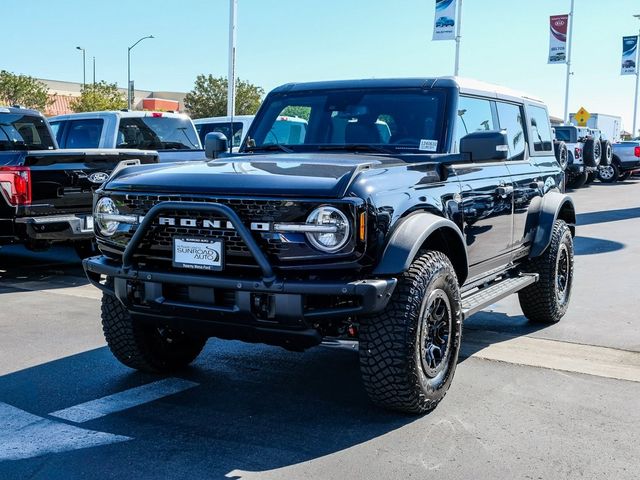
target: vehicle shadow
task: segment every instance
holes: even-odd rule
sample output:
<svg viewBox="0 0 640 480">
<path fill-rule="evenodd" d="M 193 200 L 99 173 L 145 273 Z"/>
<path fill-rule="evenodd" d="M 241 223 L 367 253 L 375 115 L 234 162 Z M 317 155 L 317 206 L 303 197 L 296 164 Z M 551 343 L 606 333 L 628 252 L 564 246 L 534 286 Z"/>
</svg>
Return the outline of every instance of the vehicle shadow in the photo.
<svg viewBox="0 0 640 480">
<path fill-rule="evenodd" d="M 0 247 L 0 287 L 10 288 L 23 286 L 30 290 L 44 290 L 73 287 L 88 284 L 78 257 L 70 247 L 57 246 L 43 252 L 32 252 L 19 245 L 12 245 Z"/>
<path fill-rule="evenodd" d="M 63 471 L 65 479 L 82 478 L 87 470 L 108 474 L 108 478 L 241 478 L 254 472 L 263 472 L 319 458 L 371 440 L 416 421 L 419 417 L 389 413 L 370 404 L 360 383 L 357 351 L 317 348 L 304 353 L 293 353 L 277 348 L 211 339 L 205 351 L 192 368 L 180 373 L 179 377 L 198 383 L 197 387 L 163 399 L 75 426 L 130 437 L 129 441 L 94 448 L 64 452 L 26 459 L 1 462 L 0 478 L 58 478 Z M 0 401 L 46 418 L 48 413 L 163 378 L 134 372 L 119 365 L 106 348 L 100 348 L 0 377 Z"/>
<path fill-rule="evenodd" d="M 87 470 L 104 473 L 106 478 L 258 478 L 260 473 L 313 460 L 368 442 L 418 421 L 420 417 L 387 412 L 370 404 L 361 383 L 357 350 L 319 347 L 302 353 L 289 352 L 276 347 L 210 339 L 204 351 L 193 366 L 176 375 L 199 385 L 183 392 L 81 424 L 64 423 L 85 429 L 130 437 L 128 441 L 87 449 L 71 450 L 0 463 L 0 478 L 83 478 Z M 135 372 L 118 363 L 107 348 L 103 347 L 63 358 L 0 377 L 0 401 L 46 419 L 56 421 L 49 413 L 159 380 L 165 377 Z M 460 362 L 492 344 L 539 331 L 543 326 L 528 323 L 525 317 L 493 312 L 480 312 L 465 322 Z"/>
<path fill-rule="evenodd" d="M 578 226 L 584 226 L 594 224 L 611 222 L 636 218 L 640 217 L 640 207 L 634 207 L 623 209 L 609 210 L 577 214 L 576 218 Z"/>
<path fill-rule="evenodd" d="M 575 255 L 588 255 L 606 253 L 617 251 L 626 248 L 625 244 L 611 240 L 598 238 L 577 236 L 574 241 L 574 251 Z"/>
</svg>

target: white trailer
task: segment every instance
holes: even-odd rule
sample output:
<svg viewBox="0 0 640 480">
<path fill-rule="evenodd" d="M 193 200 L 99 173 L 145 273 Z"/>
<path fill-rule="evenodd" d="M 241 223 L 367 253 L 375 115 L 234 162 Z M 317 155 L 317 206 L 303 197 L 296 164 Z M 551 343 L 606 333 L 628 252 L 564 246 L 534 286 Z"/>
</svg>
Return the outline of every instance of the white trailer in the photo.
<svg viewBox="0 0 640 480">
<path fill-rule="evenodd" d="M 586 126 L 589 128 L 601 130 L 603 137 L 613 143 L 621 141 L 621 135 L 620 137 L 622 119 L 618 116 L 595 113 L 590 116 Z M 575 114 L 570 114 L 570 122 L 575 125 L 579 125 L 575 117 Z"/>
</svg>

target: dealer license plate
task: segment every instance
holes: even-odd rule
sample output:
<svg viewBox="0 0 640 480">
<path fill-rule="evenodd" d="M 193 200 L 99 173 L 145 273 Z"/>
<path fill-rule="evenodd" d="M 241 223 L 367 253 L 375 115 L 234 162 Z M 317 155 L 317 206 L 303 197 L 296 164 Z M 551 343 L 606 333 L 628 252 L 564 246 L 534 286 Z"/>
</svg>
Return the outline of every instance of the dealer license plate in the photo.
<svg viewBox="0 0 640 480">
<path fill-rule="evenodd" d="M 223 270 L 223 240 L 197 238 L 173 238 L 173 266 L 175 267 L 199 270 Z"/>
</svg>

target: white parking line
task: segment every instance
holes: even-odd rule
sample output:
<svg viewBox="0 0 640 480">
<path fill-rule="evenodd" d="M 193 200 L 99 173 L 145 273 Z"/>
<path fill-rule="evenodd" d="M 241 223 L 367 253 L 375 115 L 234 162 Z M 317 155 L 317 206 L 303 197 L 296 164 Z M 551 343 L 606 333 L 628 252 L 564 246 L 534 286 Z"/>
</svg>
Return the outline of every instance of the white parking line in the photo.
<svg viewBox="0 0 640 480">
<path fill-rule="evenodd" d="M 106 445 L 130 440 L 130 437 L 89 430 L 39 417 L 7 404 L 0 402 L 0 461 L 25 459 L 49 453 L 57 453 L 102 445 Z"/>
<path fill-rule="evenodd" d="M 176 378 L 169 378 L 138 387 L 133 388 L 111 395 L 70 407 L 65 409 L 50 413 L 49 415 L 76 423 L 80 423 L 102 417 L 109 414 L 121 411 L 147 403 L 198 386 L 198 383 Z"/>
</svg>

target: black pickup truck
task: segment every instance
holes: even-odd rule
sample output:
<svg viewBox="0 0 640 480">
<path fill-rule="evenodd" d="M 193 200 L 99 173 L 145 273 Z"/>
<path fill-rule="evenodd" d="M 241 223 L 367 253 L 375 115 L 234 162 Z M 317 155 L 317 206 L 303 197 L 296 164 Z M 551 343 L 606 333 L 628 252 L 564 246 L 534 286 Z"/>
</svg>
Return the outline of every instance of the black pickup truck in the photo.
<svg viewBox="0 0 640 480">
<path fill-rule="evenodd" d="M 210 162 L 165 166 L 152 165 L 123 169 L 96 192 L 94 213 L 98 245 L 103 255 L 83 261 L 89 280 L 103 291 L 102 324 L 109 347 L 121 363 L 140 370 L 162 372 L 184 367 L 197 357 L 209 336 L 268 343 L 299 351 L 332 339 L 358 340 L 363 383 L 371 399 L 380 406 L 417 414 L 433 409 L 444 396 L 452 380 L 459 353 L 463 319 L 510 294 L 517 293 L 525 315 L 533 322 L 557 323 L 567 310 L 572 287 L 575 210 L 571 199 L 563 193 L 564 174 L 554 155 L 553 138 L 546 107 L 541 101 L 494 86 L 449 78 L 342 81 L 284 85 L 267 95 L 238 154 L 227 156 L 227 140 L 220 133 L 207 134 L 205 148 Z M 304 128 L 281 131 L 275 128 L 278 117 L 297 114 Z"/>
<path fill-rule="evenodd" d="M 44 117 L 37 111 L 13 107 L 0 107 L 0 244 L 21 243 L 34 250 L 46 249 L 54 242 L 72 241 L 79 255 L 85 256 L 92 251 L 93 227 L 93 218 L 91 214 L 93 192 L 106 180 L 113 169 L 122 161 L 136 159 L 143 163 L 157 163 L 157 153 L 137 150 L 118 151 L 105 149 L 77 150 L 59 150 L 48 124 Z"/>
</svg>

